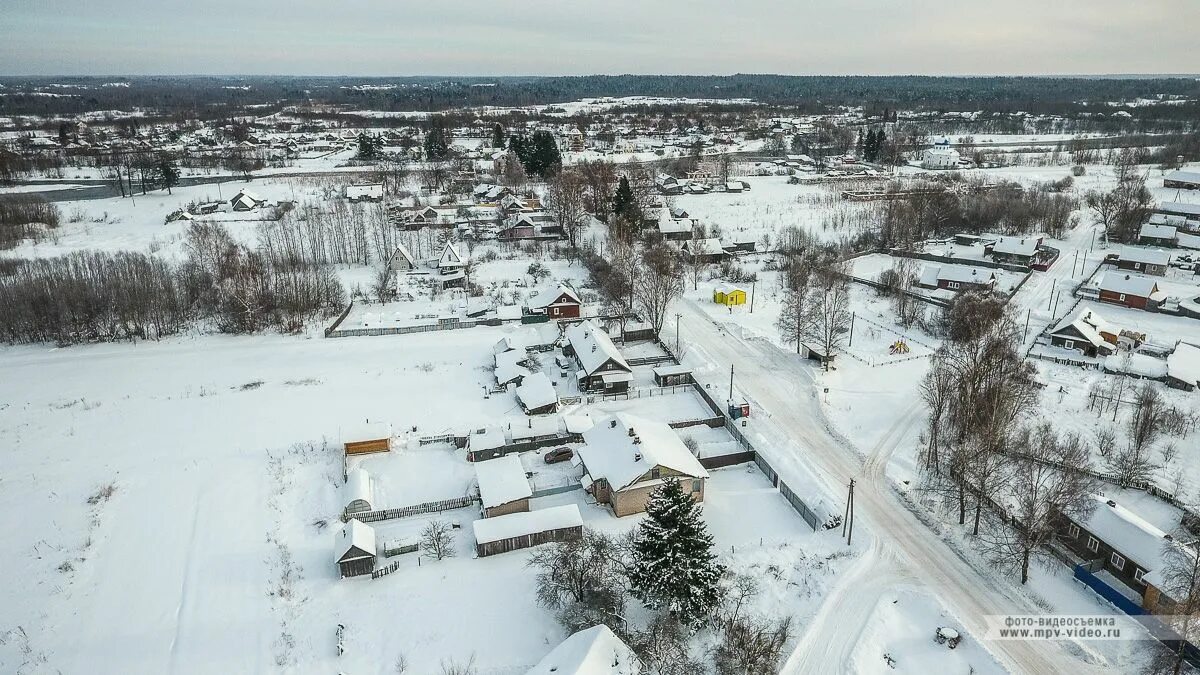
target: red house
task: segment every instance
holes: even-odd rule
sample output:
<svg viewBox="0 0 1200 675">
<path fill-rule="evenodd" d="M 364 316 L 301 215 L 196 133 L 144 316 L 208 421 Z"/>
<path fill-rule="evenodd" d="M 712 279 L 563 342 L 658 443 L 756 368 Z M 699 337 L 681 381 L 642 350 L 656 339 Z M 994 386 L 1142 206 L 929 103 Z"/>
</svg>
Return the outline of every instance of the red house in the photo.
<svg viewBox="0 0 1200 675">
<path fill-rule="evenodd" d="M 1165 298 L 1165 293 L 1159 291 L 1156 280 L 1149 277 L 1133 274 L 1119 274 L 1110 272 L 1105 274 L 1099 283 L 1099 300 L 1101 301 L 1137 309 L 1151 309 Z"/>
<path fill-rule="evenodd" d="M 562 284 L 553 287 L 543 289 L 528 300 L 527 308 L 530 313 L 546 314 L 550 319 L 570 319 L 579 318 L 581 313 L 581 301 L 578 295 L 570 288 Z"/>
</svg>

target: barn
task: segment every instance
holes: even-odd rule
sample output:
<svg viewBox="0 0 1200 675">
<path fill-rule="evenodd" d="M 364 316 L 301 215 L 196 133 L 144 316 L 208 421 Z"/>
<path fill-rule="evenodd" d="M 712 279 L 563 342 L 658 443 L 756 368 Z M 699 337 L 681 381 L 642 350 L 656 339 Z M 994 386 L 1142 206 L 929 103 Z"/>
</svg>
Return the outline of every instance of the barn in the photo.
<svg viewBox="0 0 1200 675">
<path fill-rule="evenodd" d="M 344 511 L 344 515 L 348 516 L 371 511 L 374 501 L 371 477 L 365 469 L 360 467 L 348 471 L 345 489 L 345 497 L 346 505 Z"/>
<path fill-rule="evenodd" d="M 351 519 L 335 535 L 335 562 L 338 566 L 341 578 L 371 574 L 375 569 L 376 546 L 376 538 L 374 529 L 356 519 Z"/>
<path fill-rule="evenodd" d="M 532 492 L 519 455 L 513 454 L 497 458 L 475 463 L 475 469 L 480 496 L 482 515 L 487 518 L 529 511 L 529 502 Z"/>
<path fill-rule="evenodd" d="M 582 536 L 582 519 L 577 504 L 568 504 L 529 512 L 513 513 L 497 517 L 480 519 L 473 522 L 473 530 L 477 545 L 477 557 L 483 557 L 513 551 L 548 543 L 566 541 Z"/>
<path fill-rule="evenodd" d="M 390 424 L 377 422 L 373 423 L 366 419 L 361 425 L 345 427 L 341 430 L 341 438 L 346 456 L 390 451 L 391 447 L 392 430 Z"/>
</svg>

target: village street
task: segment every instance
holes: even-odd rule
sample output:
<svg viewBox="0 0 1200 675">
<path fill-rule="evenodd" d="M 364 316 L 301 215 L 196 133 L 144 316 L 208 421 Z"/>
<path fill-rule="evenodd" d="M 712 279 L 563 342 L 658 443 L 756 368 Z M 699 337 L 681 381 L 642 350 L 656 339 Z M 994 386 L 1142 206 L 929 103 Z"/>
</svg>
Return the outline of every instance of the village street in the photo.
<svg viewBox="0 0 1200 675">
<path fill-rule="evenodd" d="M 841 501 L 851 478 L 855 479 L 856 536 L 873 537 L 869 550 L 848 574 L 843 575 L 783 668 L 783 673 L 819 673 L 850 672 L 854 645 L 880 599 L 880 589 L 912 584 L 923 587 L 939 598 L 973 635 L 984 635 L 986 615 L 1040 613 L 1029 601 L 997 591 L 996 579 L 984 570 L 976 569 L 922 523 L 884 474 L 890 456 L 910 427 L 921 423 L 923 411 L 918 401 L 868 454 L 835 435 L 821 413 L 812 365 L 762 339 L 744 339 L 718 326 L 692 301 L 683 300 L 673 310 L 681 314 L 679 330 L 684 362 L 694 367 L 698 381 L 711 385 L 718 400 L 725 396 L 730 365 L 735 366 L 735 389 L 752 404 L 753 425 L 748 434 L 758 447 L 799 448 L 796 456 L 767 456 L 769 461 L 786 481 L 802 462 L 824 482 L 827 493 Z M 1002 641 L 985 645 L 1012 672 L 1083 672 L 1079 662 L 1054 642 Z"/>
</svg>

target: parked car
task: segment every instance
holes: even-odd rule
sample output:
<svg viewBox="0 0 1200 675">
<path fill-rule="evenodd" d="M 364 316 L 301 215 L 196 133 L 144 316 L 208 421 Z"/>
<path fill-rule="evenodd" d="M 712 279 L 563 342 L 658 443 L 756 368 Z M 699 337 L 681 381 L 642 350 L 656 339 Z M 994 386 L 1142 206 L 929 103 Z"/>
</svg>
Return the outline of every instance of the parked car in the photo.
<svg viewBox="0 0 1200 675">
<path fill-rule="evenodd" d="M 557 463 L 570 460 L 573 456 L 573 452 L 570 448 L 563 446 L 547 452 L 544 456 L 544 462 L 547 464 Z"/>
</svg>

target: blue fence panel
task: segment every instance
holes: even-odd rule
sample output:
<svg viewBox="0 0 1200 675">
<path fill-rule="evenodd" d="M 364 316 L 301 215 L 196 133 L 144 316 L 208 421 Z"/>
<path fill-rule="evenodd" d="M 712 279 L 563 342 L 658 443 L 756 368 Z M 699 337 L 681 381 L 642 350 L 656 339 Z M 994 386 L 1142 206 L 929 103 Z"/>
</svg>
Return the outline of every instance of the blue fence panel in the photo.
<svg viewBox="0 0 1200 675">
<path fill-rule="evenodd" d="M 1074 577 L 1082 582 L 1108 601 L 1127 614 L 1137 616 L 1147 614 L 1143 608 L 1087 570 L 1083 565 L 1076 565 L 1074 569 Z"/>
</svg>

